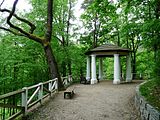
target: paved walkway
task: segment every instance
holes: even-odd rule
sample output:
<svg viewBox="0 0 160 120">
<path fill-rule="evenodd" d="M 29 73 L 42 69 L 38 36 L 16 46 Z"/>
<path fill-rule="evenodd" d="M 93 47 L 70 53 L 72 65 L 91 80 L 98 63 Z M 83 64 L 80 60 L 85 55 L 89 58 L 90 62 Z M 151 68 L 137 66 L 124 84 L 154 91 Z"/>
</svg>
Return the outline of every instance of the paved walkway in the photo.
<svg viewBox="0 0 160 120">
<path fill-rule="evenodd" d="M 133 106 L 133 100 L 135 93 L 135 87 L 141 82 L 139 81 L 133 81 L 133 83 L 127 84 L 114 85 L 113 86 L 112 81 L 102 81 L 98 84 L 94 85 L 85 85 L 81 84 L 73 85 L 76 87 L 75 91 L 75 95 L 73 99 L 64 99 L 63 96 L 63 91 L 58 94 L 53 98 L 51 98 L 51 101 L 47 103 L 37 110 L 36 109 L 33 113 L 35 114 L 31 114 L 29 120 L 139 120 L 137 113 Z"/>
</svg>

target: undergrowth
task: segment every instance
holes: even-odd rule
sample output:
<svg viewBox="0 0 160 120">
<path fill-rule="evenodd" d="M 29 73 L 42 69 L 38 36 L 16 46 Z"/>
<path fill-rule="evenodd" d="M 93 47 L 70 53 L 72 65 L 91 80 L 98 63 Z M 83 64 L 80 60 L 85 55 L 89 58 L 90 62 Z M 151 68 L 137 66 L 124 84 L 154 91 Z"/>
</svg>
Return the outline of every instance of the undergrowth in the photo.
<svg viewBox="0 0 160 120">
<path fill-rule="evenodd" d="M 141 91 L 142 96 L 144 96 L 148 102 L 158 110 L 160 111 L 160 87 L 158 83 L 157 85 L 157 81 L 153 80 L 149 81 L 141 86 L 140 89 L 140 93 Z"/>
</svg>

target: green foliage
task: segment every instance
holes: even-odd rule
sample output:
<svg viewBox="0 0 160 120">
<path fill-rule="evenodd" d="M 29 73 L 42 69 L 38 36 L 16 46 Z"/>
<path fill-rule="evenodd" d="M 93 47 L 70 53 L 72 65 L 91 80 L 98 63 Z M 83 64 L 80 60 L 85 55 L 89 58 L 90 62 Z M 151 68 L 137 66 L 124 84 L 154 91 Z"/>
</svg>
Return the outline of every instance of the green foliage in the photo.
<svg viewBox="0 0 160 120">
<path fill-rule="evenodd" d="M 22 41 L 21 38 L 10 35 L 4 35 L 1 40 L 0 43 L 0 67 L 2 68 L 0 72 L 0 82 L 3 84 L 0 84 L 4 87 L 1 87 L 1 94 L 15 90 L 22 88 L 22 87 L 32 85 L 38 83 L 42 81 L 45 81 L 49 79 L 48 76 L 48 72 L 46 63 L 43 56 L 44 56 L 43 52 L 42 51 L 41 46 L 36 43 L 31 42 L 33 41 L 28 41 L 24 37 Z"/>
<path fill-rule="evenodd" d="M 76 38 L 80 33 L 74 34 L 77 32 L 71 33 L 71 27 L 75 30 L 79 29 L 78 26 L 71 24 L 70 20 L 71 21 L 75 19 L 73 15 L 73 7 L 75 3 L 75 0 L 58 0 L 54 2 L 54 8 L 52 44 L 53 51 L 55 54 L 59 69 L 62 77 L 64 69 L 66 69 L 66 74 L 69 74 L 69 63 L 71 63 L 72 74 L 75 79 L 79 79 L 80 74 L 81 75 L 85 76 L 86 64 L 86 57 L 84 54 L 87 50 L 92 48 L 93 41 L 95 36 L 97 37 L 97 44 L 100 45 L 107 43 L 117 44 L 121 46 L 130 48 L 133 52 L 132 53 L 132 60 L 136 62 L 131 64 L 136 64 L 136 73 L 154 73 L 156 79 L 154 84 L 160 85 L 160 79 L 159 81 L 160 71 L 160 42 L 159 37 L 160 23 L 160 19 L 156 18 L 156 0 L 147 1 L 137 0 L 130 1 L 126 0 L 122 0 L 114 4 L 106 0 L 85 0 L 83 6 L 85 11 L 81 18 L 84 24 L 86 31 L 76 42 L 71 41 Z M 22 37 L 16 37 L 5 32 L 1 32 L 0 45 L 0 94 L 1 94 L 40 82 L 44 81 L 49 79 L 47 66 L 46 61 L 44 57 L 44 53 L 40 45 L 34 42 L 29 41 Z M 39 36 L 44 36 L 46 21 L 46 16 L 47 10 L 46 6 L 47 2 L 46 0 L 41 1 L 39 0 L 29 0 L 33 8 L 30 12 L 22 15 L 32 22 L 36 24 L 37 29 L 34 33 Z M 104 60 L 104 69 L 105 73 L 108 77 L 112 76 L 113 67 L 113 58 Z M 13 22 L 23 28 L 28 29 L 28 27 L 22 23 L 16 23 L 14 18 Z M 121 58 L 122 64 L 122 70 L 125 70 L 125 58 Z M 70 9 L 69 6 L 70 2 L 72 3 Z M 0 22 L 3 23 L 3 19 Z M 69 30 L 67 33 L 67 28 Z"/>
<path fill-rule="evenodd" d="M 159 85 L 158 87 L 155 80 L 150 80 L 152 81 L 149 81 L 140 87 L 140 91 L 143 97 L 144 96 L 147 100 L 147 101 L 153 105 L 156 109 L 160 110 L 160 92 Z"/>
<path fill-rule="evenodd" d="M 137 71 L 139 71 L 139 73 L 151 73 L 151 74 L 153 78 L 153 73 L 154 63 L 153 58 L 154 60 L 154 53 L 148 50 L 146 50 L 142 48 L 141 47 L 142 50 L 137 53 Z"/>
</svg>

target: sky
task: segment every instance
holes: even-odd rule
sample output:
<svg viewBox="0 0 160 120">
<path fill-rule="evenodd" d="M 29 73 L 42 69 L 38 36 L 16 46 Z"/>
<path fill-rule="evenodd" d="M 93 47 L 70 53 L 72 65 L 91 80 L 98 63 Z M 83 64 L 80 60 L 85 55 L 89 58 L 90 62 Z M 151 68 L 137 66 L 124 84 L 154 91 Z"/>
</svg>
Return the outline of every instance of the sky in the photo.
<svg viewBox="0 0 160 120">
<path fill-rule="evenodd" d="M 72 21 L 71 20 L 72 24 L 78 25 L 80 29 L 80 30 L 76 32 L 78 32 L 83 33 L 84 31 L 83 27 L 82 29 L 83 24 L 80 20 L 80 18 L 81 14 L 85 11 L 82 9 L 81 8 L 81 4 L 82 4 L 84 0 L 78 0 L 74 8 L 74 15 L 76 18 L 76 20 Z M 71 32 L 73 32 L 72 30 Z M 77 39 L 78 39 L 78 38 L 77 37 Z"/>
<path fill-rule="evenodd" d="M 30 5 L 29 6 L 28 0 L 19 0 L 17 5 L 17 9 L 21 11 L 25 11 L 23 10 L 28 11 L 33 7 Z M 84 0 L 77 0 L 77 3 L 75 7 L 74 6 L 75 14 L 74 14 L 76 17 L 80 17 L 80 15 L 83 11 L 84 10 L 80 9 L 80 7 L 82 3 Z M 5 6 L 12 7 L 14 0 L 5 0 L 4 4 L 3 4 L 2 8 Z M 0 0 L 1 3 L 3 1 L 1 0 Z"/>
<path fill-rule="evenodd" d="M 32 6 L 28 3 L 28 0 L 19 0 L 17 5 L 16 10 L 18 9 L 18 10 L 23 12 L 23 11 L 27 12 L 28 11 L 29 12 L 31 8 L 32 10 Z M 77 0 L 77 2 L 74 8 L 74 14 L 76 18 L 76 21 L 74 21 L 75 24 L 79 23 L 79 20 L 80 16 L 83 12 L 83 10 L 81 8 L 81 4 L 82 4 L 84 0 Z M 8 7 L 12 7 L 14 0 L 5 0 L 5 1 L 2 6 L 2 8 L 7 6 Z M 3 0 L 0 0 L 0 4 L 2 1 Z"/>
<path fill-rule="evenodd" d="M 77 0 L 75 7 L 73 8 L 74 10 L 74 16 L 77 18 L 73 21 L 71 21 L 71 23 L 79 26 L 79 31 L 76 32 L 84 33 L 85 29 L 83 28 L 83 24 L 80 20 L 80 18 L 81 14 L 85 11 L 82 9 L 81 8 L 81 4 L 82 4 L 84 0 Z M 28 2 L 28 0 L 19 0 L 17 5 L 16 10 L 24 12 L 22 11 L 26 11 L 23 13 L 29 12 L 32 7 Z M 5 0 L 4 4 L 3 4 L 2 8 L 6 6 L 8 7 L 12 7 L 13 3 L 15 0 Z M 108 0 L 113 2 L 115 3 L 118 1 L 116 0 Z M 71 34 L 75 33 L 72 31 L 75 31 L 71 29 Z M 0 0 L 1 3 L 3 1 L 1 0 Z"/>
<path fill-rule="evenodd" d="M 83 13 L 83 9 L 81 9 L 81 4 L 82 4 L 84 0 L 78 0 L 78 1 L 74 8 L 75 12 L 74 13 L 75 17 L 79 18 L 82 13 Z"/>
<path fill-rule="evenodd" d="M 26 11 L 26 12 L 30 10 L 32 7 L 33 6 L 29 5 L 28 0 L 19 0 L 17 4 L 16 10 L 17 9 L 21 11 Z M 14 0 L 5 0 L 5 1 L 2 6 L 2 8 L 6 6 L 8 7 L 12 7 Z M 0 0 L 1 3 L 3 1 L 1 0 Z"/>
<path fill-rule="evenodd" d="M 73 21 L 71 21 L 71 23 L 79 26 L 80 30 L 79 32 L 83 33 L 84 29 L 83 31 L 82 25 L 83 26 L 81 21 L 80 20 L 80 16 L 83 12 L 85 10 L 81 9 L 81 4 L 82 4 L 84 0 L 77 0 L 75 7 L 73 8 L 74 10 L 74 16 L 77 18 Z M 16 7 L 16 10 L 21 11 L 23 13 L 24 10 L 24 13 L 29 12 L 32 7 L 29 3 L 28 0 L 19 0 Z M 7 8 L 12 8 L 13 4 L 13 2 L 16 0 L 5 0 L 5 1 L 2 6 L 1 8 L 6 8 L 7 5 Z M 72 35 L 74 32 L 72 31 L 74 31 L 71 27 L 70 31 Z M 7 14 L 5 15 L 0 14 L 1 17 L 5 17 Z M 2 1 L 4 0 L 0 0 L 0 4 Z"/>
</svg>

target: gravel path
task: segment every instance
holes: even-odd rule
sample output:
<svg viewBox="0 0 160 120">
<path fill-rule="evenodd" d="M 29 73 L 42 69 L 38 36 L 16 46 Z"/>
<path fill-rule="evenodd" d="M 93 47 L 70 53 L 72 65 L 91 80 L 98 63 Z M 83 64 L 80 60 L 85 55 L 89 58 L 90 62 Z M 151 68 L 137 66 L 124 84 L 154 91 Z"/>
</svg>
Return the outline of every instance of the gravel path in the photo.
<svg viewBox="0 0 160 120">
<path fill-rule="evenodd" d="M 64 99 L 63 96 L 63 92 L 61 92 L 54 97 L 49 100 L 51 101 L 47 103 L 37 110 L 33 111 L 33 113 L 35 113 L 30 115 L 29 120 L 139 120 L 137 113 L 133 106 L 133 100 L 135 93 L 135 87 L 141 82 L 139 81 L 134 81 L 133 83 L 127 84 L 114 85 L 113 86 L 112 81 L 102 81 L 98 84 L 94 85 L 86 85 L 80 84 L 74 85 L 75 87 L 75 95 L 73 99 Z"/>
</svg>

